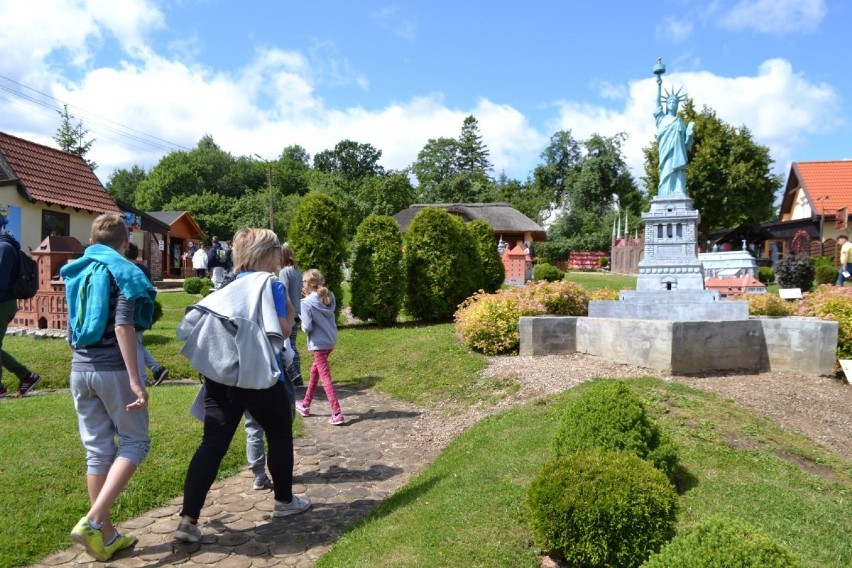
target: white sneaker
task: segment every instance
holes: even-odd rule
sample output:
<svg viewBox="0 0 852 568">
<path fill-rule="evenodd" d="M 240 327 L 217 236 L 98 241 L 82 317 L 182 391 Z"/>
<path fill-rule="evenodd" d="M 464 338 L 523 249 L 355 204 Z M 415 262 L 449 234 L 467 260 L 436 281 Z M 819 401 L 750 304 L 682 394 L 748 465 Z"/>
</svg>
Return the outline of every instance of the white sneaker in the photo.
<svg viewBox="0 0 852 568">
<path fill-rule="evenodd" d="M 189 543 L 198 543 L 201 539 L 201 531 L 197 524 L 193 524 L 182 518 L 174 534 L 174 538 L 179 541 Z"/>
<path fill-rule="evenodd" d="M 272 515 L 274 517 L 284 517 L 298 514 L 307 510 L 312 505 L 309 499 L 298 496 L 294 494 L 291 503 L 283 503 L 277 500 L 275 503 Z"/>
</svg>

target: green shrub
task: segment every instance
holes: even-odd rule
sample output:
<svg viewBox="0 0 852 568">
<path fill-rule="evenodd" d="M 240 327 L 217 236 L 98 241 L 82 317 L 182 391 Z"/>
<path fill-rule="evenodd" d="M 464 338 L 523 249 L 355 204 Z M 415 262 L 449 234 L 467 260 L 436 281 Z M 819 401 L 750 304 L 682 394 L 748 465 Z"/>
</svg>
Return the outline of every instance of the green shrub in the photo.
<svg viewBox="0 0 852 568">
<path fill-rule="evenodd" d="M 758 278 L 761 283 L 768 285 L 775 281 L 775 273 L 773 269 L 769 267 L 762 266 L 758 268 Z"/>
<path fill-rule="evenodd" d="M 414 217 L 404 237 L 405 249 L 405 264 L 407 284 L 405 302 L 406 311 L 414 318 L 427 321 L 443 321 L 450 319 L 461 303 L 478 290 L 482 272 L 478 251 L 469 232 L 458 217 L 441 208 L 426 207 Z"/>
<path fill-rule="evenodd" d="M 212 282 L 209 278 L 187 277 L 183 283 L 183 288 L 186 293 L 191 294 L 199 294 L 204 287 L 212 286 Z"/>
<path fill-rule="evenodd" d="M 697 568 L 735 567 L 742 568 L 794 568 L 801 565 L 784 546 L 753 525 L 743 520 L 722 515 L 715 515 L 691 531 L 678 535 L 658 553 L 651 556 L 642 568 L 680 568 L 684 567 Z"/>
<path fill-rule="evenodd" d="M 609 261 L 608 257 L 600 257 L 598 260 L 598 266 L 602 268 L 606 268 L 608 266 L 609 262 Z"/>
<path fill-rule="evenodd" d="M 505 279 L 505 269 L 497 248 L 492 227 L 485 220 L 477 219 L 465 224 L 476 244 L 483 269 L 482 280 L 478 288 L 490 293 L 500 289 Z"/>
<path fill-rule="evenodd" d="M 532 280 L 536 282 L 541 281 L 555 282 L 564 279 L 566 273 L 551 264 L 544 262 L 543 263 L 539 263 L 534 266 L 532 276 Z"/>
<path fill-rule="evenodd" d="M 634 567 L 640 565 L 652 552 L 656 551 L 674 535 L 678 499 L 674 489 L 662 473 L 643 460 L 629 453 L 595 448 L 565 456 L 543 467 L 529 486 L 527 500 L 529 525 L 536 545 L 546 553 L 563 558 L 569 566 L 597 567 L 602 566 Z"/>
<path fill-rule="evenodd" d="M 782 288 L 799 288 L 803 292 L 810 291 L 813 285 L 815 271 L 810 259 L 802 255 L 790 253 L 777 263 L 775 271 L 777 279 Z"/>
<path fill-rule="evenodd" d="M 743 300 L 748 303 L 749 311 L 749 315 L 756 316 L 789 316 L 793 314 L 795 310 L 795 304 L 781 298 L 775 294 L 768 293 L 766 294 L 746 294 L 736 297 L 737 300 Z"/>
<path fill-rule="evenodd" d="M 797 315 L 821 318 L 839 322 L 838 335 L 837 358 L 842 359 L 852 358 L 852 288 L 829 285 L 821 285 L 813 292 L 805 295 L 797 310 Z"/>
<path fill-rule="evenodd" d="M 671 439 L 648 414 L 640 398 L 621 381 L 609 380 L 599 380 L 594 382 L 586 392 L 566 404 L 561 421 L 554 438 L 553 445 L 555 456 L 559 457 L 578 451 L 594 447 L 600 447 L 610 450 L 621 450 L 629 452 L 649 461 L 669 478 L 673 479 L 678 460 L 675 445 Z"/>
<path fill-rule="evenodd" d="M 310 193 L 303 198 L 290 223 L 288 237 L 288 242 L 294 253 L 298 264 L 303 272 L 309 269 L 317 269 L 322 273 L 327 287 L 336 297 L 336 314 L 340 313 L 343 298 L 342 289 L 343 276 L 342 265 L 346 255 L 346 250 L 343 218 L 339 208 L 330 196 L 322 193 Z"/>
<path fill-rule="evenodd" d="M 163 312 L 162 303 L 161 305 L 160 301 L 155 299 L 154 302 L 154 306 L 152 318 L 152 325 L 154 324 L 162 318 Z"/>
<path fill-rule="evenodd" d="M 519 318 L 523 316 L 545 315 L 570 315 L 577 316 L 586 315 L 588 307 L 588 299 L 583 288 L 572 282 L 561 281 L 552 283 L 541 282 L 520 287 L 504 289 L 492 294 L 480 292 L 464 301 L 454 315 L 456 333 L 463 344 L 476 351 L 490 355 L 517 352 L 519 344 Z"/>
<path fill-rule="evenodd" d="M 834 267 L 834 260 L 832 257 L 824 256 L 817 256 L 812 259 L 813 264 L 815 268 L 819 268 L 821 266 L 827 266 Z"/>
<path fill-rule="evenodd" d="M 821 265 L 815 267 L 815 278 L 817 285 L 829 284 L 833 284 L 837 281 L 838 275 L 838 269 L 831 265 Z"/>
<path fill-rule="evenodd" d="M 357 229 L 354 245 L 351 277 L 351 308 L 354 316 L 365 321 L 374 321 L 381 325 L 388 325 L 395 322 L 401 308 L 404 273 L 403 269 L 402 236 L 399 226 L 391 216 L 371 215 L 364 220 Z"/>
<path fill-rule="evenodd" d="M 524 295 L 528 295 L 536 302 L 543 306 L 545 314 L 554 315 L 577 316 L 585 316 L 588 312 L 588 296 L 585 290 L 577 283 L 562 280 L 553 282 L 545 281 L 529 284 L 520 289 Z"/>
</svg>

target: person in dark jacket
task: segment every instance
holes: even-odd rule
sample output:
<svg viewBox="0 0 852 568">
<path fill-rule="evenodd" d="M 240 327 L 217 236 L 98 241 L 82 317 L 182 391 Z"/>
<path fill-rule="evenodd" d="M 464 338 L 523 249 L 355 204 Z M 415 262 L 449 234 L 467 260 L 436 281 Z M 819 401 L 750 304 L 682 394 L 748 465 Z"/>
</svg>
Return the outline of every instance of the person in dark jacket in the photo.
<svg viewBox="0 0 852 568">
<path fill-rule="evenodd" d="M 222 244 L 217 236 L 212 236 L 212 245 L 208 253 L 208 267 L 211 271 L 211 279 L 215 289 L 221 288 L 224 281 L 226 271 L 230 266 L 230 251 Z"/>
<path fill-rule="evenodd" d="M 7 352 L 2 350 L 2 344 L 8 327 L 17 312 L 17 300 L 12 295 L 10 291 L 11 284 L 18 274 L 18 257 L 20 246 L 12 235 L 4 233 L 0 237 L 0 398 L 8 395 L 7 387 L 3 385 L 3 372 L 4 368 L 12 373 L 19 379 L 20 383 L 17 393 L 18 397 L 25 396 L 40 382 L 41 378 L 37 373 L 31 371 Z"/>
</svg>

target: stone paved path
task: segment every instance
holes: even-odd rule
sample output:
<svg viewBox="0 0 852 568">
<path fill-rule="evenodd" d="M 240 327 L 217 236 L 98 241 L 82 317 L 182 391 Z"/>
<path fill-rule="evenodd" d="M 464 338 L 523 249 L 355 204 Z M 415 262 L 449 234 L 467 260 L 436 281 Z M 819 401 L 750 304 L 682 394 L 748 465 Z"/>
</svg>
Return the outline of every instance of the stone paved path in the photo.
<svg viewBox="0 0 852 568">
<path fill-rule="evenodd" d="M 305 419 L 305 437 L 295 441 L 294 493 L 307 495 L 314 504 L 310 510 L 297 516 L 281 519 L 270 519 L 274 501 L 271 491 L 253 491 L 250 471 L 215 483 L 211 490 L 200 520 L 203 538 L 199 544 L 182 544 L 172 539 L 181 503 L 180 496 L 167 506 L 120 524 L 120 530 L 138 535 L 139 541 L 134 548 L 119 553 L 106 565 L 131 567 L 182 564 L 238 568 L 276 566 L 310 567 L 319 556 L 326 552 L 340 534 L 416 474 L 435 457 L 413 449 L 407 433 L 415 425 L 420 414 L 416 408 L 379 393 L 354 386 L 342 386 L 336 390 L 348 423 L 344 426 L 331 426 L 326 421 L 330 410 L 320 388 L 311 409 L 318 414 Z M 75 547 L 44 558 L 38 566 L 77 566 L 94 562 L 81 548 Z"/>
</svg>

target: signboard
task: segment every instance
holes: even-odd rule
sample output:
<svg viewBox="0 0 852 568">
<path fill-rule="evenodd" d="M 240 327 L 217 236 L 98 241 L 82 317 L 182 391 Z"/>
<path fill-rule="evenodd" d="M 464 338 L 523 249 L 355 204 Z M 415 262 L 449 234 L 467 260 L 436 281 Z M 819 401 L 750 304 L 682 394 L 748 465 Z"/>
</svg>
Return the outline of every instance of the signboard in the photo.
<svg viewBox="0 0 852 568">
<path fill-rule="evenodd" d="M 21 232 L 22 226 L 21 211 L 21 207 L 5 204 L 0 204 L 0 234 L 9 234 L 19 241 L 21 240 Z"/>
<path fill-rule="evenodd" d="M 848 384 L 852 384 L 852 360 L 848 359 L 840 359 L 839 362 L 846 378 Z"/>
<path fill-rule="evenodd" d="M 780 298 L 786 300 L 802 299 L 802 294 L 801 289 L 797 288 L 792 288 L 790 289 L 779 289 L 778 293 Z"/>
<path fill-rule="evenodd" d="M 840 231 L 846 230 L 848 226 L 848 207 L 843 207 L 838 209 L 836 214 L 835 221 L 835 230 Z"/>
</svg>

